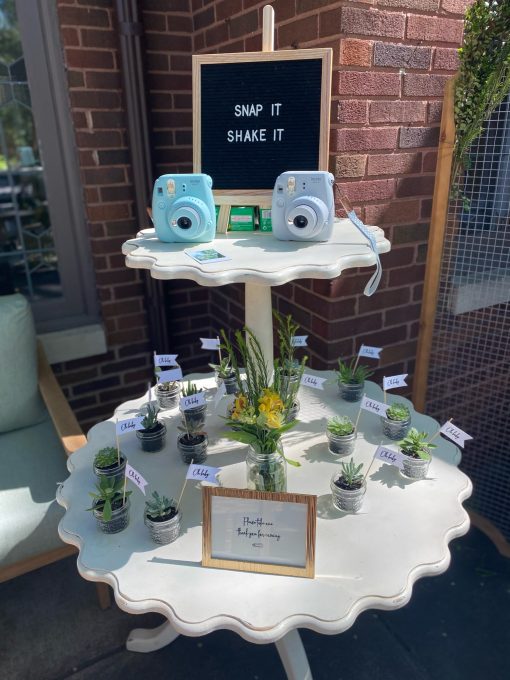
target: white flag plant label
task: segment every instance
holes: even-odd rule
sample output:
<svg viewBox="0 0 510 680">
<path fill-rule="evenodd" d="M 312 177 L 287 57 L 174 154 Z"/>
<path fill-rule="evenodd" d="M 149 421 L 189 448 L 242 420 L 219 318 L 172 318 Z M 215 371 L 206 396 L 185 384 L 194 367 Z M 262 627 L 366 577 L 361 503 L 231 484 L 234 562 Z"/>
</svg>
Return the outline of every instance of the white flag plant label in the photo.
<svg viewBox="0 0 510 680">
<path fill-rule="evenodd" d="M 157 375 L 157 379 L 159 383 L 168 382 L 172 382 L 183 379 L 182 369 L 180 368 L 176 368 L 164 371 L 160 371 Z"/>
<path fill-rule="evenodd" d="M 307 341 L 308 335 L 303 335 L 305 336 L 292 336 L 292 346 L 295 347 L 306 347 L 307 345 Z"/>
<path fill-rule="evenodd" d="M 190 479 L 200 481 L 205 481 L 211 484 L 216 485 L 220 485 L 216 478 L 220 471 L 220 468 L 195 464 L 190 464 L 186 477 L 186 479 Z"/>
<path fill-rule="evenodd" d="M 145 487 L 148 483 L 139 472 L 134 469 L 128 462 L 125 469 L 125 477 L 134 483 L 142 492 L 145 496 Z"/>
<path fill-rule="evenodd" d="M 144 416 L 140 417 L 135 417 L 128 419 L 121 420 L 116 422 L 116 434 L 121 435 L 131 431 L 135 431 L 144 429 L 142 423 Z"/>
<path fill-rule="evenodd" d="M 385 416 L 389 406 L 383 403 L 368 397 L 364 395 L 361 401 L 360 408 L 364 410 L 368 411 L 381 416 Z"/>
<path fill-rule="evenodd" d="M 443 434 L 455 443 L 464 448 L 464 445 L 467 440 L 474 439 L 471 436 L 459 428 L 455 426 L 449 421 L 440 428 L 440 432 Z"/>
<path fill-rule="evenodd" d="M 322 378 L 309 374 L 303 374 L 301 378 L 300 384 L 304 386 L 309 387 L 320 390 L 323 390 L 323 384 L 326 380 L 326 378 Z"/>
<path fill-rule="evenodd" d="M 219 338 L 200 338 L 202 345 L 201 344 L 202 349 L 213 350 L 217 351 L 218 350 L 220 346 L 220 342 Z"/>
<path fill-rule="evenodd" d="M 154 354 L 154 360 L 155 366 L 177 366 L 176 360 L 178 355 L 168 354 L 164 354 L 160 355 Z"/>
<path fill-rule="evenodd" d="M 221 382 L 221 383 L 217 389 L 216 392 L 214 399 L 214 406 L 216 409 L 218 405 L 223 398 L 226 394 L 226 387 L 224 382 Z"/>
<path fill-rule="evenodd" d="M 404 374 L 388 377 L 383 377 L 383 387 L 384 391 L 393 389 L 404 386 L 408 386 L 405 380 L 408 374 Z"/>
<path fill-rule="evenodd" d="M 383 446 L 379 446 L 375 453 L 375 458 L 384 462 L 402 469 L 404 456 L 401 452 L 392 450 L 388 448 Z"/>
<path fill-rule="evenodd" d="M 195 394 L 180 398 L 180 410 L 184 411 L 199 407 L 206 403 L 206 397 L 205 392 L 199 392 Z"/>
<path fill-rule="evenodd" d="M 380 353 L 383 348 L 368 346 L 362 344 L 359 351 L 358 356 L 360 357 L 364 357 L 377 359 L 380 358 Z"/>
</svg>

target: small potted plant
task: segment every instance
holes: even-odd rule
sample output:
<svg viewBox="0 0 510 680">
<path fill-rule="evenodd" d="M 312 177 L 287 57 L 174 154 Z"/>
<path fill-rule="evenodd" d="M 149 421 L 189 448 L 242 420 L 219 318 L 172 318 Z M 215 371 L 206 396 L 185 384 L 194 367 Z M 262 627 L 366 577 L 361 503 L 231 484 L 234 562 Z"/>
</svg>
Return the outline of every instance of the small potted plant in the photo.
<svg viewBox="0 0 510 680">
<path fill-rule="evenodd" d="M 363 393 L 365 380 L 374 373 L 366 366 L 357 364 L 357 358 L 352 360 L 350 364 L 348 364 L 339 360 L 339 367 L 337 374 L 339 389 L 341 397 L 345 400 L 351 402 L 356 402 L 361 400 Z"/>
<path fill-rule="evenodd" d="M 97 452 L 93 461 L 93 468 L 94 472 L 98 478 L 106 477 L 114 483 L 118 480 L 123 480 L 125 474 L 126 460 L 122 453 L 117 451 L 116 447 L 104 447 Z"/>
<path fill-rule="evenodd" d="M 142 450 L 148 452 L 156 452 L 161 450 L 164 446 L 166 433 L 166 426 L 158 420 L 158 406 L 149 401 L 146 413 L 142 414 L 143 418 L 142 423 L 143 429 L 136 431 L 136 435 L 140 442 Z"/>
<path fill-rule="evenodd" d="M 176 381 L 158 382 L 154 388 L 154 392 L 158 405 L 161 410 L 168 410 L 176 408 L 179 403 L 181 388 L 181 382 L 177 380 Z"/>
<path fill-rule="evenodd" d="M 331 487 L 333 503 L 340 510 L 348 512 L 357 512 L 360 508 L 362 504 L 366 489 L 366 482 L 361 472 L 364 464 L 355 465 L 352 457 L 348 463 L 342 462 L 342 468 L 340 472 L 335 472 L 332 477 L 330 487 Z"/>
<path fill-rule="evenodd" d="M 169 499 L 164 496 L 160 496 L 158 492 L 154 491 L 151 498 L 145 502 L 144 521 L 150 532 L 151 537 L 153 541 L 159 544 L 168 544 L 176 540 L 180 533 L 181 513 L 173 499 Z"/>
<path fill-rule="evenodd" d="M 335 456 L 342 456 L 352 454 L 355 444 L 356 436 L 355 427 L 351 419 L 346 416 L 337 416 L 328 420 L 326 433 L 329 444 L 329 452 Z"/>
<path fill-rule="evenodd" d="M 225 391 L 227 395 L 235 395 L 239 390 L 236 375 L 230 364 L 230 361 L 228 357 L 221 358 L 220 364 L 208 364 L 214 370 L 216 382 L 218 387 L 223 383 L 225 386 Z"/>
<path fill-rule="evenodd" d="M 205 425 L 207 406 L 204 402 L 202 405 L 182 411 L 183 418 L 188 432 L 195 432 L 203 429 Z M 187 397 L 203 392 L 202 388 L 198 388 L 196 384 L 188 381 L 187 385 L 183 387 L 182 393 L 182 397 Z"/>
<path fill-rule="evenodd" d="M 274 387 L 284 404 L 285 410 L 285 424 L 295 421 L 299 413 L 300 405 L 297 396 L 308 356 L 304 356 L 300 362 L 295 356 L 294 338 L 299 327 L 293 320 L 291 315 L 283 316 L 273 309 L 273 314 L 278 324 L 277 331 L 279 341 L 278 345 L 279 357 L 274 363 Z"/>
<path fill-rule="evenodd" d="M 428 441 L 428 434 L 424 432 L 420 432 L 415 428 L 411 428 L 405 438 L 398 442 L 400 447 L 400 451 L 404 455 L 403 466 L 401 473 L 404 477 L 417 480 L 424 479 L 427 474 L 431 459 L 431 450 L 437 446 Z"/>
<path fill-rule="evenodd" d="M 111 534 L 120 532 L 128 526 L 129 518 L 129 510 L 130 504 L 129 497 L 131 491 L 123 492 L 124 483 L 122 479 L 114 482 L 107 477 L 101 477 L 96 485 L 96 492 L 88 492 L 93 499 L 92 506 L 86 510 L 92 511 L 97 523 L 99 529 L 105 533 Z"/>
<path fill-rule="evenodd" d="M 399 402 L 395 402 L 390 405 L 386 412 L 386 416 L 382 416 L 380 418 L 384 435 L 393 440 L 399 440 L 405 437 L 409 429 L 411 421 L 411 414 L 409 409 L 406 404 Z"/>
<path fill-rule="evenodd" d="M 194 430 L 190 428 L 178 427 L 180 433 L 177 438 L 177 447 L 185 464 L 197 463 L 195 464 L 203 463 L 207 457 L 208 438 L 206 432 L 198 430 Z"/>
</svg>

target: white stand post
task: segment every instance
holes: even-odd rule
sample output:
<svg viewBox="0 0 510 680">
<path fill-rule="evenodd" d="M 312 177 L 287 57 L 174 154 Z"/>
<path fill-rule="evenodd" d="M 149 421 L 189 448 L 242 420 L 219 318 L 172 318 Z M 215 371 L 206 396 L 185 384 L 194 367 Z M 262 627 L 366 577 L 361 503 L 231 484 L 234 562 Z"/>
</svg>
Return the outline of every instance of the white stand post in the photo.
<svg viewBox="0 0 510 680">
<path fill-rule="evenodd" d="M 305 651 L 297 629 L 294 629 L 279 640 L 275 644 L 286 673 L 288 680 L 313 680 Z"/>
<path fill-rule="evenodd" d="M 245 325 L 254 333 L 261 345 L 268 369 L 272 372 L 273 360 L 273 327 L 271 297 L 271 287 L 257 284 L 245 283 Z"/>
<path fill-rule="evenodd" d="M 167 620 L 162 624 L 152 629 L 148 629 L 138 628 L 131 631 L 126 642 L 126 649 L 134 652 L 147 653 L 158 650 L 173 642 L 179 635 Z"/>
</svg>

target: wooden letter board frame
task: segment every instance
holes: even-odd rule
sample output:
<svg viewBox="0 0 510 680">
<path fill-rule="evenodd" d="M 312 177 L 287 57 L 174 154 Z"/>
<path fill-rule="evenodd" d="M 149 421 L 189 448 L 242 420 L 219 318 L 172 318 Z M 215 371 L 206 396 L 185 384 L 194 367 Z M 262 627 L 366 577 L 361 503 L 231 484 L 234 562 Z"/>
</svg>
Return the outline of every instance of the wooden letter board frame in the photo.
<svg viewBox="0 0 510 680">
<path fill-rule="evenodd" d="M 316 48 L 315 49 L 289 50 L 262 52 L 248 52 L 244 53 L 193 55 L 192 60 L 193 96 L 193 171 L 197 173 L 201 172 L 202 161 L 201 157 L 202 145 L 201 110 L 201 67 L 205 64 L 222 64 L 320 59 L 322 63 L 320 118 L 320 125 L 318 159 L 318 168 L 310 168 L 311 171 L 316 170 L 328 171 L 329 157 L 329 134 L 331 99 L 332 57 L 332 48 Z M 220 205 L 259 205 L 263 207 L 271 207 L 272 187 L 263 190 L 246 188 L 242 190 L 232 189 L 220 190 L 214 190 L 215 204 Z M 285 168 L 286 171 L 294 168 Z"/>
<path fill-rule="evenodd" d="M 225 569 L 301 577 L 314 578 L 315 570 L 316 509 L 317 500 L 316 496 L 292 493 L 281 493 L 265 492 L 210 486 L 203 486 L 203 528 L 202 551 L 202 566 Z M 231 498 L 263 500 L 290 503 L 301 503 L 307 505 L 306 539 L 306 555 L 304 567 L 266 563 L 215 558 L 211 556 L 212 536 L 212 505 L 211 500 L 213 496 L 219 496 Z"/>
</svg>

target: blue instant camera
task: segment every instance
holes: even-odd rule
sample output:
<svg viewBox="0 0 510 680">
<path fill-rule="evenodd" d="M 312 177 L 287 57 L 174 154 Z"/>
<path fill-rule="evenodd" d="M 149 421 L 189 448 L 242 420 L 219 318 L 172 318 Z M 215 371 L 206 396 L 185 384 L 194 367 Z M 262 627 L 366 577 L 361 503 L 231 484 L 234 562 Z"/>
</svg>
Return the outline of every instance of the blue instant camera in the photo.
<svg viewBox="0 0 510 680">
<path fill-rule="evenodd" d="M 163 242 L 196 242 L 203 243 L 213 241 L 215 237 L 216 227 L 215 207 L 212 191 L 212 178 L 205 174 L 167 174 L 159 177 L 154 184 L 152 207 L 152 216 L 157 237 Z"/>
</svg>

